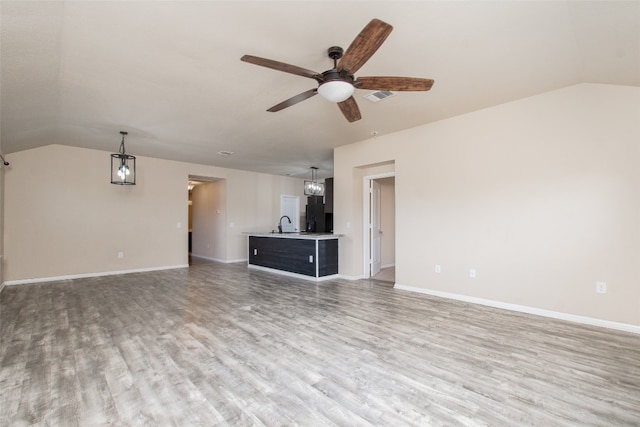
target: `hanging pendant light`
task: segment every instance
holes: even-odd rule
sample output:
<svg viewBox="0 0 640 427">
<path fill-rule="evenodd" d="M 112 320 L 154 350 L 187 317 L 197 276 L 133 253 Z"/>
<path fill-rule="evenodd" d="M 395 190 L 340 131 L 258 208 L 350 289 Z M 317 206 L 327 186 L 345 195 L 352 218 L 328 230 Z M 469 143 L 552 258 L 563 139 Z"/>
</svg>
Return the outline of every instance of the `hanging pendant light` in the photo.
<svg viewBox="0 0 640 427">
<path fill-rule="evenodd" d="M 121 131 L 122 139 L 118 153 L 111 154 L 111 183 L 119 185 L 136 185 L 136 171 L 135 156 L 129 155 L 125 153 L 125 137 L 129 132 Z"/>
<path fill-rule="evenodd" d="M 304 195 L 320 196 L 324 196 L 324 183 L 318 183 L 316 179 L 316 175 L 317 167 L 311 167 L 312 173 L 312 177 L 311 181 L 305 180 L 304 183 Z"/>
</svg>

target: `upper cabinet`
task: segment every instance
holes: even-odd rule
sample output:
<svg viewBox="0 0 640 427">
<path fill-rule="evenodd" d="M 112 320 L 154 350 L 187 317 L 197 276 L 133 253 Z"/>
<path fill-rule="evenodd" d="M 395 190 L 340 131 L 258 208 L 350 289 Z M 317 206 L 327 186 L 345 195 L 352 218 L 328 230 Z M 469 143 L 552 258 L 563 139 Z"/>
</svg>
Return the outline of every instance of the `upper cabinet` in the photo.
<svg viewBox="0 0 640 427">
<path fill-rule="evenodd" d="M 326 178 L 324 184 L 325 184 L 324 207 L 324 213 L 333 213 L 333 182 L 334 178 Z"/>
</svg>

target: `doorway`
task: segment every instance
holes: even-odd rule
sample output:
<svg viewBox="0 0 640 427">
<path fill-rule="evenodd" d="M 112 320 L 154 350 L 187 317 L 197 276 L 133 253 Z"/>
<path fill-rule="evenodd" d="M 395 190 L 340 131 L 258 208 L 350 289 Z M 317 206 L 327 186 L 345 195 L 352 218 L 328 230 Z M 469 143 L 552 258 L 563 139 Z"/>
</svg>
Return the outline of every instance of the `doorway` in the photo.
<svg viewBox="0 0 640 427">
<path fill-rule="evenodd" d="M 188 187 L 189 191 L 189 200 L 188 204 L 189 214 L 189 264 L 207 261 L 224 261 L 226 257 L 226 180 L 220 178 L 196 176 L 190 175 Z"/>
<path fill-rule="evenodd" d="M 364 248 L 364 269 L 366 277 L 387 282 L 395 282 L 395 172 L 381 174 L 364 177 L 364 222 L 364 232 L 363 236 Z"/>
</svg>

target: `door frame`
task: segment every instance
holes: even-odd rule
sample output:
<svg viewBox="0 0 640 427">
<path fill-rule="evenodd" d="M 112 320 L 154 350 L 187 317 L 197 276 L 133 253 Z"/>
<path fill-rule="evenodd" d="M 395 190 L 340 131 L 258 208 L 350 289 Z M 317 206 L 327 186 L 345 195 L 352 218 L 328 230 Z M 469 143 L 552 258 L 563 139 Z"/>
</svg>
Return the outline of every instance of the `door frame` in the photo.
<svg viewBox="0 0 640 427">
<path fill-rule="evenodd" d="M 226 222 L 227 200 L 226 194 L 227 182 L 226 178 L 188 174 L 188 182 L 195 182 L 199 184 L 210 184 L 221 181 L 224 188 L 224 198 L 220 209 L 216 211 L 216 216 L 220 216 L 222 224 L 215 224 L 219 220 L 214 217 L 208 219 L 207 223 L 212 225 L 210 229 L 196 227 L 192 229 L 192 243 L 204 239 L 206 248 L 205 253 L 201 252 L 196 253 L 192 252 L 187 254 L 187 257 L 191 256 L 197 258 L 223 262 L 227 262 L 227 237 Z M 211 245 L 217 240 L 224 242 L 224 249 L 223 254 L 216 257 L 212 256 Z M 197 209 L 198 202 L 194 203 L 192 199 L 187 206 L 191 203 L 192 213 Z M 189 228 L 187 224 L 187 234 L 188 236 Z"/>
<path fill-rule="evenodd" d="M 371 261 L 370 257 L 371 237 L 369 230 L 370 226 L 369 220 L 371 207 L 370 198 L 371 181 L 384 178 L 395 177 L 396 175 L 395 171 L 391 172 L 387 172 L 378 174 L 363 176 L 363 207 L 362 211 L 363 215 L 363 240 L 363 274 L 365 278 L 371 278 Z"/>
</svg>

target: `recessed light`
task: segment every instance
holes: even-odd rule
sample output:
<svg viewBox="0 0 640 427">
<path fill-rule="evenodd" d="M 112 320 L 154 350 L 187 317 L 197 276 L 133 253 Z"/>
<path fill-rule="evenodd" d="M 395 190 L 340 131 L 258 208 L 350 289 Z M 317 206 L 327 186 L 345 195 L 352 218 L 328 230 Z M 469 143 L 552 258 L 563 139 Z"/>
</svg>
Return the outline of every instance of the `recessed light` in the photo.
<svg viewBox="0 0 640 427">
<path fill-rule="evenodd" d="M 218 152 L 219 155 L 224 156 L 230 156 L 234 154 L 232 151 L 222 150 Z"/>
</svg>

